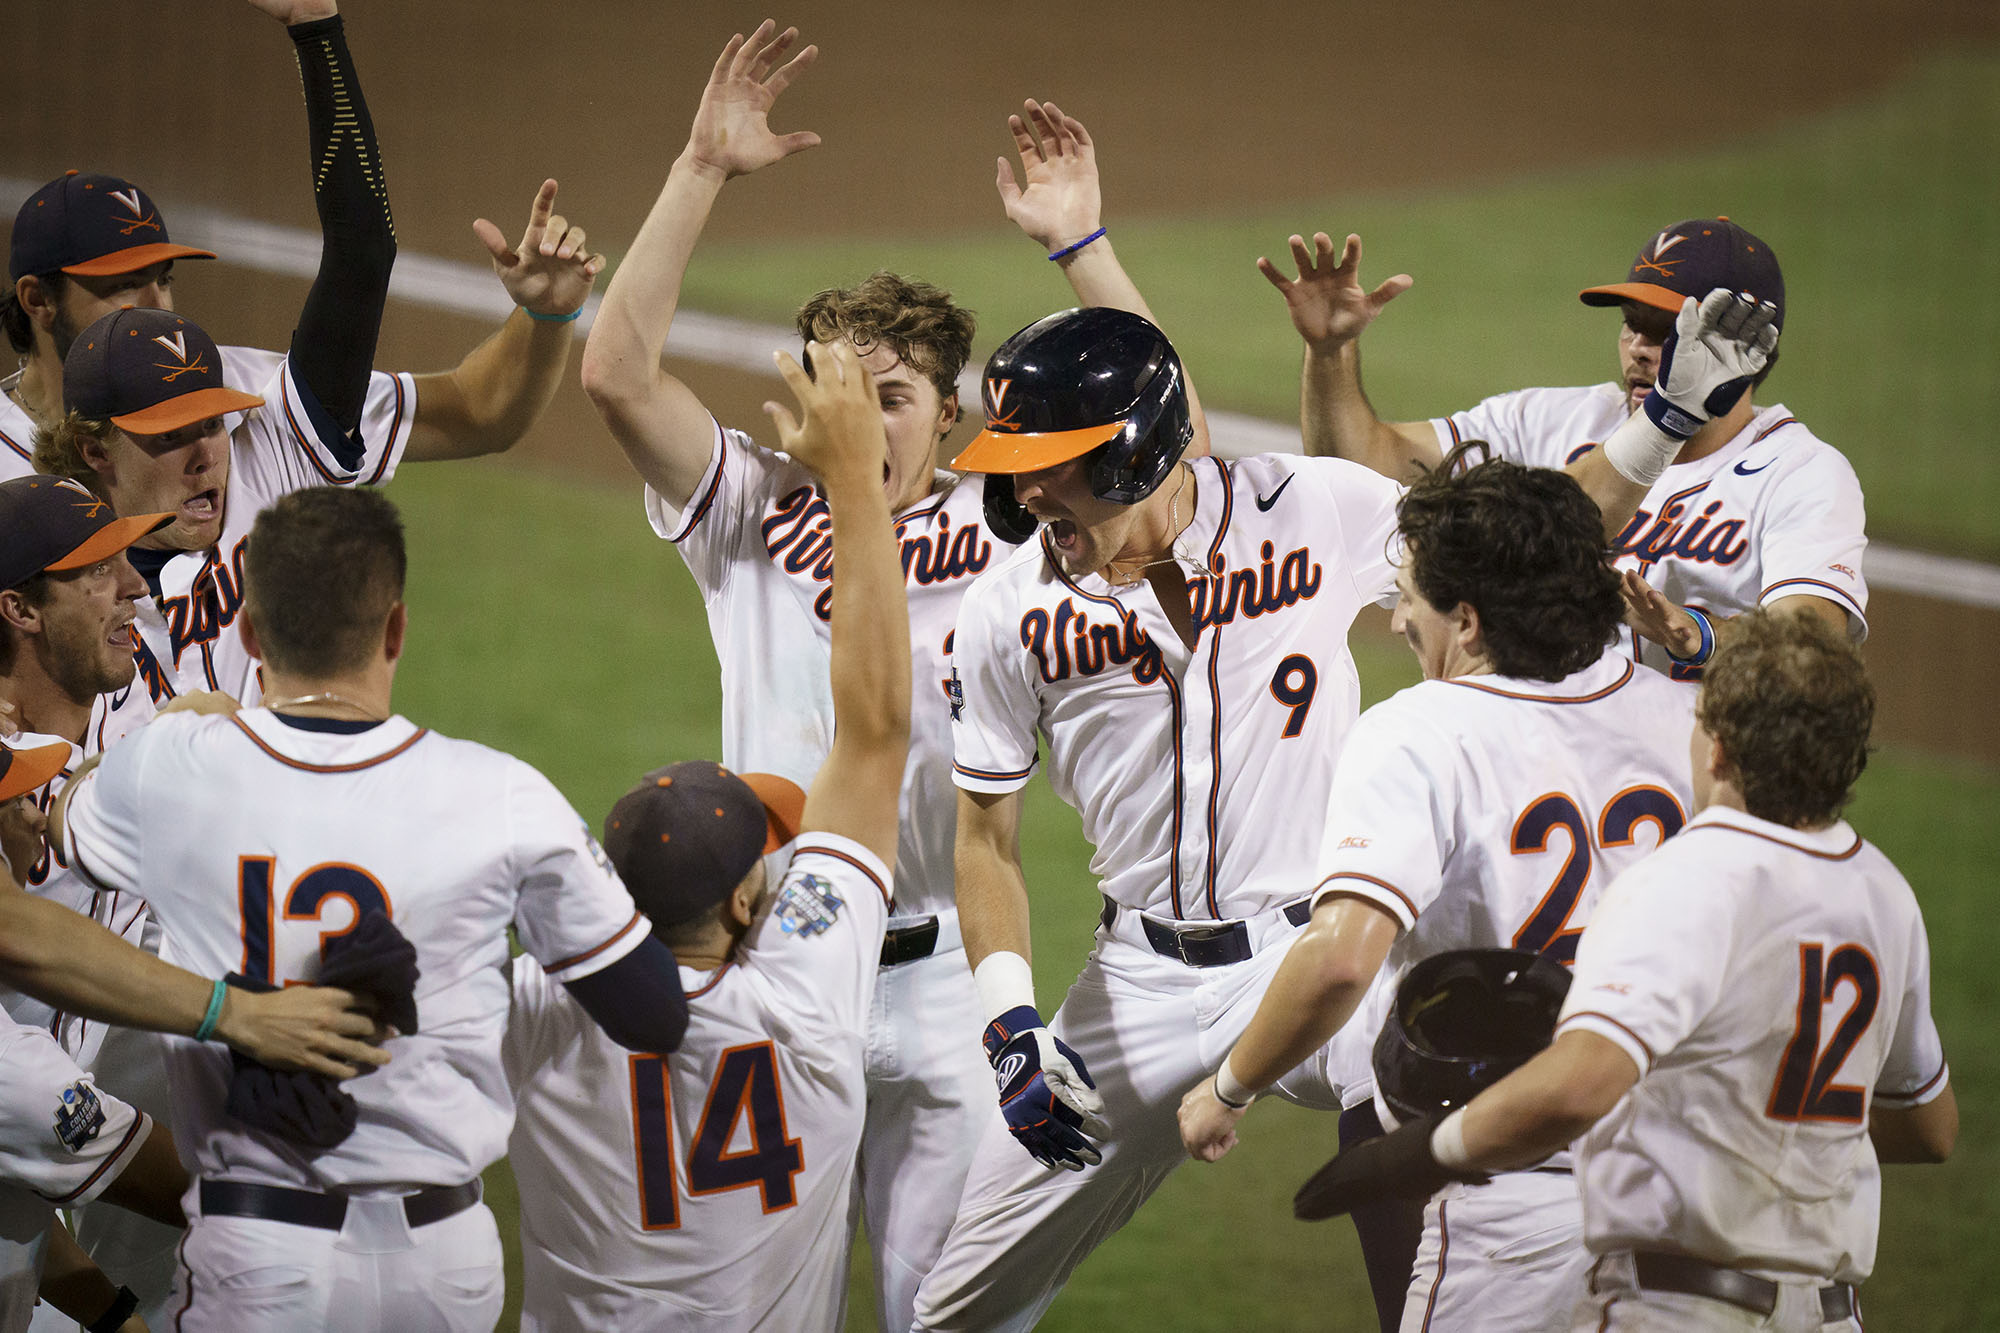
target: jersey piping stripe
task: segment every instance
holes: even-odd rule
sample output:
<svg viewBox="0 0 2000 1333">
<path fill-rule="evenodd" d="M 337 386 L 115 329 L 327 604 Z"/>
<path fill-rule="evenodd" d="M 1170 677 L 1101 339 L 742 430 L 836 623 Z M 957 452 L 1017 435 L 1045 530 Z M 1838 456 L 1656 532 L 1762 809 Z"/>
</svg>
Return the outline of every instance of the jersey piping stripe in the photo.
<svg viewBox="0 0 2000 1333">
<path fill-rule="evenodd" d="M 1233 509 L 1233 473 L 1222 459 L 1211 456 L 1220 474 L 1221 484 L 1222 510 L 1216 533 L 1211 543 L 1209 555 L 1209 572 L 1213 571 L 1229 527 Z"/>
<path fill-rule="evenodd" d="M 1220 652 L 1223 629 L 1217 625 L 1210 632 L 1208 682 L 1211 698 L 1211 766 L 1206 818 L 1207 853 L 1205 863 L 1205 898 L 1210 915 L 1221 920 L 1216 888 L 1217 850 L 1217 830 L 1222 769 L 1221 732 L 1222 701 L 1217 668 Z"/>
<path fill-rule="evenodd" d="M 1313 895 L 1317 895 L 1335 880 L 1346 879 L 1358 880 L 1378 887 L 1392 894 L 1404 904 L 1412 920 L 1420 915 L 1420 909 L 1409 896 L 1391 882 L 1360 872 L 1344 871 L 1331 873 L 1314 886 Z M 1331 894 L 1343 894 L 1359 898 L 1363 901 L 1375 902 L 1366 895 L 1347 891 L 1336 890 Z"/>
<path fill-rule="evenodd" d="M 118 1164 L 134 1149 L 139 1135 L 147 1127 L 148 1119 L 145 1113 L 134 1108 L 134 1119 L 117 1148 L 102 1161 L 84 1182 L 68 1193 L 58 1196 L 41 1196 L 60 1206 L 87 1192 L 105 1173 Z"/>
<path fill-rule="evenodd" d="M 396 451 L 395 447 L 402 424 L 405 408 L 405 376 L 399 373 L 391 376 L 395 391 L 394 405 L 389 429 L 385 437 L 386 442 L 375 470 L 365 484 L 372 485 L 380 484 Z"/>
<path fill-rule="evenodd" d="M 976 780 L 991 781 L 1007 781 L 1017 779 L 1025 779 L 1033 774 L 1034 768 L 1032 763 L 1026 768 L 1015 771 L 991 771 L 978 769 L 954 762 L 953 768 L 955 772 Z"/>
<path fill-rule="evenodd" d="M 670 540 L 677 544 L 689 537 L 711 508 L 720 489 L 729 458 L 729 446 L 726 438 L 721 437 L 720 428 L 718 423 L 718 456 L 708 486 L 693 509 L 684 516 L 677 532 Z"/>
<path fill-rule="evenodd" d="M 1636 667 L 1628 661 L 1619 679 L 1609 685 L 1589 694 L 1578 696 L 1557 696 L 1507 690 L 1494 686 L 1479 684 L 1465 678 L 1453 678 L 1443 682 L 1502 697 L 1527 701 L 1554 704 L 1577 704 L 1593 702 L 1612 694 L 1633 679 Z"/>
<path fill-rule="evenodd" d="M 4 443 L 7 447 L 11 449 L 25 461 L 32 463 L 32 451 L 24 447 L 4 432 L 0 432 L 0 443 Z"/>
<path fill-rule="evenodd" d="M 1935 1086 L 1947 1076 L 1949 1064 L 1941 1064 L 1938 1072 L 1916 1089 L 1908 1092 L 1894 1093 L 1884 1093 L 1878 1090 L 1872 1093 L 1876 1101 L 1906 1106 L 1915 1104 L 1927 1094 Z"/>
<path fill-rule="evenodd" d="M 1858 616 L 1864 616 L 1859 603 L 1852 594 L 1836 585 L 1818 579 L 1800 577 L 1781 580 L 1766 587 L 1759 594 L 1760 603 L 1769 600 L 1775 591 L 1800 585 L 1816 589 L 1822 589 L 1831 594 Z"/>
<path fill-rule="evenodd" d="M 1644 1052 L 1649 1067 L 1658 1059 L 1649 1043 L 1624 1023 L 1613 1017 L 1600 1011 L 1583 1010 L 1572 1013 L 1564 1017 L 1558 1025 L 1558 1032 L 1569 1024 L 1580 1019 L 1589 1018 L 1606 1023 L 1624 1033 Z"/>
<path fill-rule="evenodd" d="M 886 903 L 893 903 L 893 896 L 889 887 L 866 863 L 849 853 L 823 844 L 809 843 L 801 839 L 794 856 L 809 852 L 813 854 L 834 858 L 850 865 L 864 875 L 875 885 Z"/>
<path fill-rule="evenodd" d="M 564 970 L 591 959 L 614 945 L 628 934 L 636 924 L 647 919 L 636 909 L 631 918 L 601 943 L 589 949 L 546 965 L 545 972 L 552 973 Z"/>
<path fill-rule="evenodd" d="M 1175 919 L 1185 919 L 1180 892 L 1180 848 L 1182 829 L 1182 809 L 1185 798 L 1185 776 L 1181 740 L 1183 712 L 1180 690 L 1172 672 L 1164 666 L 1159 677 L 1168 689 L 1171 705 L 1170 731 L 1173 756 L 1173 798 L 1169 848 L 1171 905 Z"/>
<path fill-rule="evenodd" d="M 427 728 L 420 728 L 406 740 L 385 753 L 366 759 L 339 765 L 319 765 L 293 759 L 269 745 L 239 718 L 231 718 L 232 723 L 260 749 L 270 757 L 287 766 L 303 771 L 330 774 L 338 774 L 359 771 L 378 765 L 401 755 L 430 733 Z"/>
<path fill-rule="evenodd" d="M 1426 1305 L 1421 1333 L 1429 1333 L 1444 1275 L 1449 1251 L 1449 1237 L 1447 1213 L 1449 1201 L 1440 1201 L 1438 1214 L 1440 1234 L 1440 1243 L 1437 1261 L 1437 1269 Z"/>
<path fill-rule="evenodd" d="M 195 1298 L 195 1279 L 191 1269 L 187 1263 L 184 1252 L 189 1234 L 184 1230 L 176 1247 L 176 1260 L 178 1270 L 187 1274 L 186 1296 L 182 1305 L 174 1314 L 174 1327 L 177 1333 L 185 1328 L 183 1321 Z"/>
<path fill-rule="evenodd" d="M 1787 416 L 1758 432 L 1753 438 L 1751 442 L 1753 444 L 1760 442 L 1778 430 L 1798 422 L 1795 417 Z"/>
<path fill-rule="evenodd" d="M 290 392 L 283 392 L 282 396 L 285 419 L 295 441 L 311 466 L 329 484 L 339 486 L 353 484 L 356 478 L 331 471 L 320 461 L 317 436 L 305 430 L 298 421 L 293 409 Z M 285 378 L 284 388 L 288 390 L 290 386 L 290 373 L 288 368 Z"/>
<path fill-rule="evenodd" d="M 715 971 L 711 978 L 707 983 L 695 990 L 687 992 L 685 998 L 690 1001 L 704 996 L 716 987 L 727 972 L 735 965 L 733 960 L 726 962 Z"/>
<path fill-rule="evenodd" d="M 1844 861 L 1858 854 L 1865 842 L 1857 832 L 1852 845 L 1840 852 L 1824 852 L 1757 831 L 1719 822 L 1697 824 L 1684 829 L 1683 834 L 1699 831 L 1715 831 L 1732 832 L 1754 837 L 1821 859 L 1836 861 Z"/>
</svg>

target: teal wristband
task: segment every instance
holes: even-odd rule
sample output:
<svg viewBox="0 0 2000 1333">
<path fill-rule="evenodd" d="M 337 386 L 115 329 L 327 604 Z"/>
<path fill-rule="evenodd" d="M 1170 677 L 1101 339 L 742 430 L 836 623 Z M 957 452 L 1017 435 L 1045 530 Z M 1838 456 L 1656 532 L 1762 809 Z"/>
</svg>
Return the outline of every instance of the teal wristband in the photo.
<svg viewBox="0 0 2000 1333">
<path fill-rule="evenodd" d="M 562 322 L 574 322 L 579 318 L 582 312 L 582 308 L 567 314 L 544 314 L 524 306 L 520 307 L 534 321 L 555 323 Z"/>
<path fill-rule="evenodd" d="M 196 1042 L 206 1042 L 211 1038 L 221 1016 L 228 987 L 226 979 L 218 978 L 214 983 L 212 992 L 206 1012 L 194 1035 Z"/>
</svg>

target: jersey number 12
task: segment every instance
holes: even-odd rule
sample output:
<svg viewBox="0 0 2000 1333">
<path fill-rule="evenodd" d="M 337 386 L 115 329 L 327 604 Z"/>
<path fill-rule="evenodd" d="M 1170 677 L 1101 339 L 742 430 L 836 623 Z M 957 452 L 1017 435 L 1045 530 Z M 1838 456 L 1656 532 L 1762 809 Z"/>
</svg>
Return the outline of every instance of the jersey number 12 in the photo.
<svg viewBox="0 0 2000 1333">
<path fill-rule="evenodd" d="M 690 1194 L 701 1195 L 757 1186 L 765 1215 L 796 1205 L 794 1178 L 804 1165 L 800 1142 L 788 1136 L 773 1044 L 768 1041 L 726 1049 L 717 1065 L 687 1160 L 686 1179 Z M 633 1053 L 629 1060 L 641 1224 L 648 1231 L 674 1229 L 680 1225 L 669 1056 Z M 748 1120 L 748 1146 L 730 1152 L 738 1124 Z"/>
<path fill-rule="evenodd" d="M 1856 1124 L 1862 1120 L 1866 1102 L 1865 1088 L 1832 1082 L 1848 1056 L 1871 1023 L 1880 999 L 1880 977 L 1873 956 L 1859 944 L 1842 944 L 1827 955 L 1822 943 L 1800 944 L 1800 982 L 1795 1033 L 1787 1047 L 1767 1105 L 1767 1116 L 1783 1121 L 1826 1121 Z M 1823 1008 L 1833 1001 L 1843 982 L 1852 983 L 1853 1001 L 1822 1048 L 1821 1040 Z"/>
</svg>

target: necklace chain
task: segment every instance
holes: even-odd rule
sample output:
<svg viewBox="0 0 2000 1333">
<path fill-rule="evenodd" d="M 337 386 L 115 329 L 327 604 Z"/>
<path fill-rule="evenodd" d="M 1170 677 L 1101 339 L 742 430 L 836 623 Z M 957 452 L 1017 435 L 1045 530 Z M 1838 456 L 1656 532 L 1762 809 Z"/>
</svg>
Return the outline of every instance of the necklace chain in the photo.
<svg viewBox="0 0 2000 1333">
<path fill-rule="evenodd" d="M 322 691 L 303 695 L 262 701 L 262 706 L 271 711 L 281 711 L 287 708 L 320 703 L 330 703 L 342 705 L 354 710 L 370 720 L 378 721 L 385 720 L 383 715 L 371 708 L 336 692 Z"/>
</svg>

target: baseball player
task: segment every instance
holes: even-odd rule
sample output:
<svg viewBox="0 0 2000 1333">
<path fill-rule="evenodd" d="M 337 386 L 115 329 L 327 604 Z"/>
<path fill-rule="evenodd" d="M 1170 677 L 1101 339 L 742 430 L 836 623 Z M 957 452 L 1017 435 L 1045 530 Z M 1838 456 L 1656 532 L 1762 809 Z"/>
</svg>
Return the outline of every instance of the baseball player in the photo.
<svg viewBox="0 0 2000 1333">
<path fill-rule="evenodd" d="M 391 691 L 406 632 L 403 535 L 393 506 L 376 491 L 320 486 L 283 497 L 260 514 L 245 552 L 247 646 L 264 661 L 267 706 L 217 716 L 167 714 L 128 738 L 64 789 L 52 816 L 71 866 L 100 889 L 138 892 L 161 921 L 165 960 L 279 986 L 318 974 L 324 944 L 379 915 L 416 945 L 418 1029 L 392 1039 L 393 1064 L 346 1087 L 358 1109 L 352 1132 L 319 1152 L 244 1125 L 224 1111 L 229 1062 L 195 1042 L 167 1044 L 175 1114 L 194 1175 L 174 1306 L 179 1327 L 491 1328 L 502 1300 L 499 1239 L 476 1178 L 503 1151 L 513 1109 L 500 1064 L 510 922 L 526 948 L 614 1039 L 634 1050 L 671 1051 L 687 1015 L 670 954 L 651 935 L 583 824 L 544 778 L 514 758 L 436 735 L 393 713 Z"/>
<path fill-rule="evenodd" d="M 935 468 L 937 448 L 960 415 L 956 380 L 969 355 L 974 320 L 937 287 L 881 272 L 850 288 L 816 294 L 798 314 L 803 338 L 853 344 L 875 376 L 889 445 L 885 486 L 902 546 L 911 626 L 913 710 L 895 877 L 898 903 L 884 945 L 868 1050 L 868 1124 L 861 1146 L 862 1215 L 874 1254 L 878 1314 L 883 1330 L 907 1331 L 917 1284 L 941 1249 L 977 1139 L 994 1116 L 990 1074 L 975 1045 L 982 1018 L 961 945 L 951 863 L 956 796 L 950 782 L 950 645 L 964 589 L 999 558 L 981 486 Z M 704 596 L 722 676 L 724 761 L 738 771 L 769 772 L 806 786 L 827 758 L 833 734 L 828 665 L 833 544 L 827 508 L 805 467 L 719 425 L 691 391 L 659 365 L 689 255 L 721 184 L 818 143 L 813 133 L 773 134 L 766 118 L 776 98 L 817 56 L 812 46 L 785 60 L 797 37 L 770 24 L 727 45 L 704 92 L 687 145 L 606 294 L 583 358 L 584 386 L 647 486 L 646 508 L 655 533 L 675 543 Z M 1089 301 L 1144 308 L 1106 240 L 1072 243 L 1099 229 L 1096 170 L 1085 150 L 1032 134 L 1019 116 L 1011 123 L 1027 184 L 1003 170 L 1002 203 Z M 1029 118 L 1061 113 L 1034 103 Z"/>
<path fill-rule="evenodd" d="M 1698 812 L 1681 834 L 1611 884 L 1583 937 L 1552 1046 L 1450 1116 L 1423 1118 L 1334 1162 L 1299 1192 L 1300 1215 L 1319 1216 L 1385 1191 L 1423 1189 L 1538 1160 L 1576 1140 L 1586 1242 L 1594 1259 L 1575 1329 L 1860 1329 L 1856 1290 L 1875 1263 L 1881 1161 L 1944 1161 L 1956 1141 L 1958 1112 L 1929 1002 L 1928 946 L 1916 898 L 1900 873 L 1838 816 L 1865 764 L 1874 693 L 1844 635 L 1815 619 L 1760 612 L 1744 615 L 1702 682 L 1691 752 Z"/>
<path fill-rule="evenodd" d="M 1771 247 L 1732 220 L 1716 217 L 1673 224 L 1646 241 L 1623 282 L 1583 290 L 1583 303 L 1621 308 L 1618 380 L 1588 387 L 1525 390 L 1493 397 L 1469 410 L 1423 422 L 1389 423 L 1378 418 L 1360 387 L 1358 337 L 1385 304 L 1411 285 L 1401 274 L 1366 294 L 1359 285 L 1360 241 L 1351 235 L 1337 260 L 1329 237 L 1291 238 L 1299 279 L 1287 282 L 1267 261 L 1259 264 L 1285 296 L 1306 347 L 1303 410 L 1307 451 L 1351 458 L 1398 478 L 1430 465 L 1462 439 L 1486 440 L 1503 458 L 1560 468 L 1592 452 L 1613 453 L 1611 438 L 1626 425 L 1652 441 L 1661 467 L 1635 470 L 1606 458 L 1645 494 L 1629 520 L 1616 524 L 1596 487 L 1625 579 L 1631 656 L 1677 679 L 1692 681 L 1738 615 L 1764 605 L 1816 615 L 1858 642 L 1866 634 L 1862 496 L 1850 464 L 1781 406 L 1758 407 L 1749 391 L 1704 405 L 1665 393 L 1674 362 L 1666 350 L 1685 304 L 1726 288 L 1769 308 L 1772 328 L 1782 327 L 1785 304 L 1782 274 Z M 1775 361 L 1775 346 L 1749 385 L 1754 392 Z"/>
<path fill-rule="evenodd" d="M 842 539 L 842 574 L 831 598 L 836 742 L 808 794 L 774 775 L 736 775 L 709 762 L 679 763 L 650 775 L 612 807 L 604 835 L 607 852 L 659 936 L 672 944 L 690 1002 L 688 1034 L 673 1057 L 633 1055 L 610 1044 L 531 966 L 518 966 L 505 1056 L 521 1103 L 509 1154 L 521 1186 L 526 1328 L 838 1329 L 844 1321 L 854 1174 L 864 1124 L 867 1028 L 888 912 L 911 698 L 904 581 L 881 478 L 887 448 L 876 387 L 854 348 L 839 342 L 808 348 L 812 378 L 779 353 L 804 421 L 772 408 L 785 453 L 819 478 Z"/>
<path fill-rule="evenodd" d="M 71 172 L 44 185 L 20 206 L 11 235 L 8 285 L 0 294 L 0 324 L 21 361 L 21 370 L 0 380 L 0 480 L 34 470 L 34 433 L 53 429 L 63 417 L 62 364 L 79 331 L 124 305 L 173 309 L 176 262 L 216 256 L 170 240 L 166 221 L 146 191 L 120 176 Z M 585 233 L 554 213 L 557 182 L 540 186 L 520 246 L 510 248 L 496 226 L 482 217 L 472 224 L 516 310 L 498 330 L 447 373 L 372 376 L 367 390 L 371 423 L 378 413 L 408 430 L 406 461 L 452 460 L 509 448 L 545 410 L 565 372 L 575 319 L 604 260 L 584 249 Z M 323 78 L 328 33 L 338 42 L 340 21 L 328 0 L 250 0 L 259 10 L 286 23 L 299 52 L 313 134 L 310 161 L 317 178 L 334 117 L 344 113 L 335 88 Z M 224 383 L 253 392 L 269 381 L 281 354 L 226 345 L 222 350 Z M 370 303 L 361 292 L 344 295 L 350 318 L 364 319 Z M 366 119 L 349 70 L 348 88 Z"/>
<path fill-rule="evenodd" d="M 1179 1110 L 1183 1143 L 1194 1157 L 1213 1162 L 1234 1145 L 1237 1124 L 1255 1096 L 1340 1031 L 1386 964 L 1376 995 L 1386 996 L 1409 965 L 1447 951 L 1504 946 L 1568 961 L 1604 883 L 1682 827 L 1692 806 L 1686 755 L 1692 713 L 1688 693 L 1610 646 L 1625 611 L 1617 574 L 1604 563 L 1600 514 L 1569 476 L 1497 460 L 1460 470 L 1462 448 L 1404 495 L 1397 519 L 1404 552 L 1393 624 L 1408 639 L 1427 679 L 1366 712 L 1349 736 L 1327 798 L 1312 915 L 1217 1075 L 1189 1090 Z M 1546 1310 L 1573 1305 L 1586 1266 L 1567 1158 L 1538 1170 L 1444 1193 L 1428 1210 L 1413 1277 L 1404 1253 L 1402 1328 L 1539 1327 Z M 1343 1099 L 1364 1117 L 1367 1077 L 1350 1076 Z M 1382 1013 L 1371 1003 L 1355 1034 L 1372 1046 Z M 1345 1142 L 1366 1135 L 1350 1123 Z"/>
</svg>

